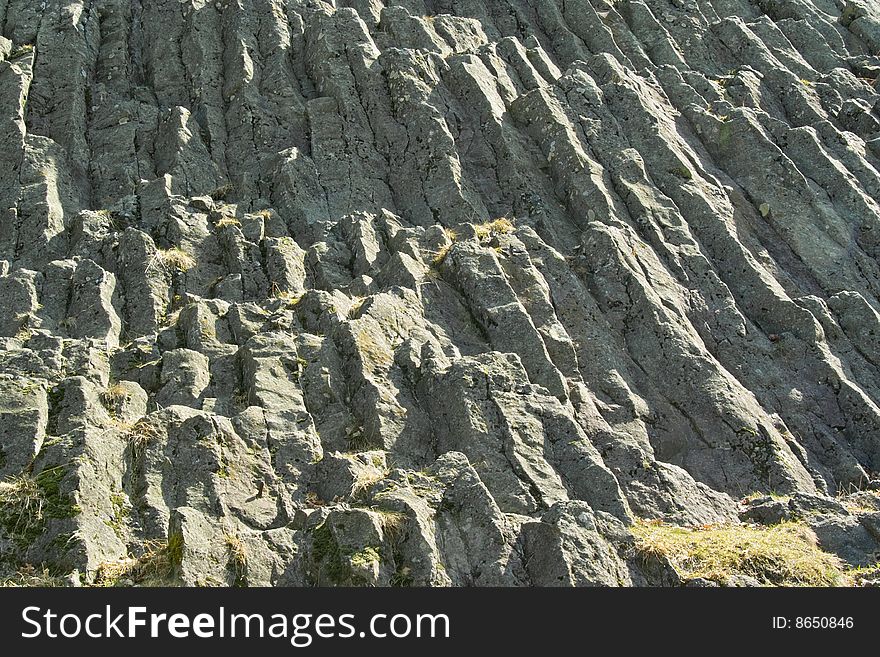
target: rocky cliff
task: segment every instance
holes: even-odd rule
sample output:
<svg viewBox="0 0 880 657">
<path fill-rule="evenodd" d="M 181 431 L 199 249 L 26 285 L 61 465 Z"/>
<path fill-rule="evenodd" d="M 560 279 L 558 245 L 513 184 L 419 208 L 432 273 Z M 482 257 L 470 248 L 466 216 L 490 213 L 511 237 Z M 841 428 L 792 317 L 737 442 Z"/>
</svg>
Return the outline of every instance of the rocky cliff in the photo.
<svg viewBox="0 0 880 657">
<path fill-rule="evenodd" d="M 0 0 L 0 477 L 3 569 L 44 566 L 79 582 L 135 583 L 150 573 L 188 585 L 596 585 L 676 584 L 685 580 L 668 559 L 637 554 L 633 528 L 647 519 L 689 527 L 806 519 L 822 546 L 855 567 L 875 563 L 880 526 L 880 387 L 880 7 L 871 0 L 153 0 Z"/>
</svg>

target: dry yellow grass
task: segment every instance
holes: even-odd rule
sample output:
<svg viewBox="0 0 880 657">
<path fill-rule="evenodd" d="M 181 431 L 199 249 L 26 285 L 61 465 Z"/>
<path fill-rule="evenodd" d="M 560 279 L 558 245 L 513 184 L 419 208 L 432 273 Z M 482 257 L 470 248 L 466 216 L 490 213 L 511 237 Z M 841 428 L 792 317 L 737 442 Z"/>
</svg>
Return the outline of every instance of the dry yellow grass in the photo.
<svg viewBox="0 0 880 657">
<path fill-rule="evenodd" d="M 350 495 L 353 498 L 359 498 L 374 484 L 383 479 L 387 474 L 378 470 L 366 470 L 360 472 L 352 487 Z"/>
<path fill-rule="evenodd" d="M 127 387 L 117 382 L 109 387 L 101 394 L 101 398 L 105 406 L 111 410 L 128 400 L 129 394 Z"/>
<path fill-rule="evenodd" d="M 175 270 L 185 272 L 195 267 L 197 263 L 193 255 L 182 248 L 178 247 L 174 247 L 167 249 L 159 249 L 156 253 L 156 258 L 159 265 L 167 271 L 171 271 Z"/>
<path fill-rule="evenodd" d="M 62 578 L 51 574 L 49 570 L 45 568 L 39 570 L 30 564 L 22 566 L 15 574 L 0 579 L 0 588 L 38 588 L 61 587 L 67 585 Z"/>
<path fill-rule="evenodd" d="M 143 555 L 138 558 L 130 558 L 101 564 L 98 568 L 95 579 L 95 586 L 110 587 L 124 585 L 155 586 L 167 586 L 173 583 L 174 573 L 181 560 L 182 538 L 178 535 L 173 535 L 166 541 L 153 541 L 146 543 Z"/>
<path fill-rule="evenodd" d="M 511 220 L 506 217 L 502 217 L 494 220 L 474 227 L 477 236 L 481 241 L 496 235 L 508 234 L 513 232 L 515 228 Z"/>
<path fill-rule="evenodd" d="M 138 460 L 143 454 L 147 446 L 152 442 L 161 438 L 162 434 L 158 425 L 151 418 L 143 418 L 134 424 L 128 432 L 126 438 L 130 448 L 133 460 Z"/>
<path fill-rule="evenodd" d="M 380 523 L 385 539 L 392 543 L 399 543 L 402 539 L 406 528 L 407 518 L 405 514 L 395 511 L 377 510 L 380 515 Z"/>
<path fill-rule="evenodd" d="M 490 239 L 498 235 L 508 234 L 514 232 L 515 226 L 509 218 L 505 217 L 501 217 L 494 220 L 474 226 L 474 232 L 477 239 L 482 242 Z M 449 240 L 447 244 L 441 245 L 437 251 L 433 252 L 432 264 L 435 268 L 443 263 L 452 247 L 459 237 L 455 230 L 448 228 L 442 229 Z"/>
<path fill-rule="evenodd" d="M 847 572 L 848 584 L 852 586 L 861 587 L 876 587 L 880 582 L 880 563 L 871 566 L 853 569 Z"/>
<path fill-rule="evenodd" d="M 218 229 L 227 226 L 241 226 L 241 222 L 236 217 L 232 216 L 224 216 L 219 220 L 217 221 L 216 226 Z"/>
<path fill-rule="evenodd" d="M 358 312 L 366 301 L 367 301 L 367 297 L 361 296 L 356 296 L 352 298 L 352 303 L 348 311 L 347 316 L 350 319 L 354 317 Z"/>
<path fill-rule="evenodd" d="M 841 562 L 837 557 L 824 552 L 818 547 L 815 535 L 804 523 L 790 522 L 768 527 L 759 527 L 746 525 L 712 526 L 701 528 L 687 528 L 652 522 L 638 521 L 633 528 L 636 539 L 636 550 L 640 555 L 666 557 L 685 578 L 703 578 L 723 583 L 734 575 L 747 575 L 766 585 L 787 586 L 833 586 L 846 584 L 846 579 Z"/>
<path fill-rule="evenodd" d="M 855 493 L 838 495 L 837 500 L 852 514 L 870 513 L 877 511 L 880 506 L 880 493 L 873 491 L 856 491 Z"/>
<path fill-rule="evenodd" d="M 238 535 L 230 533 L 227 533 L 224 538 L 229 555 L 228 567 L 232 570 L 235 580 L 235 585 L 239 586 L 244 585 L 247 573 L 247 565 L 248 559 L 245 547 Z"/>
<path fill-rule="evenodd" d="M 433 252 L 432 265 L 437 266 L 443 263 L 453 245 L 459 237 L 457 231 L 451 228 L 445 227 L 444 226 L 443 231 L 449 242 L 441 246 L 437 251 Z"/>
<path fill-rule="evenodd" d="M 440 247 L 434 254 L 432 259 L 432 263 L 434 266 L 438 266 L 442 264 L 446 258 L 452 246 L 451 242 Z"/>
<path fill-rule="evenodd" d="M 273 282 L 270 289 L 270 296 L 283 302 L 288 308 L 293 308 L 301 301 L 303 294 L 295 291 L 285 290 L 279 287 L 277 283 Z"/>
<path fill-rule="evenodd" d="M 0 518 L 4 527 L 13 534 L 20 535 L 29 535 L 33 529 L 42 523 L 46 501 L 36 479 L 26 474 L 11 476 L 0 483 Z"/>
</svg>

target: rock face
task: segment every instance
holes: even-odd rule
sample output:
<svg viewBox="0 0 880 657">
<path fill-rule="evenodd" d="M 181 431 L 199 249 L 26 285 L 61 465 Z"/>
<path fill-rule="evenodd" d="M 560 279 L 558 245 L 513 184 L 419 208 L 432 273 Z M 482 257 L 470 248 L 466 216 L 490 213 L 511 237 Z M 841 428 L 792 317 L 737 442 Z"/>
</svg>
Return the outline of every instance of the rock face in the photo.
<svg viewBox="0 0 880 657">
<path fill-rule="evenodd" d="M 0 476 L 34 478 L 48 505 L 24 536 L 19 514 L 2 511 L 2 568 L 39 563 L 93 581 L 103 566 L 166 542 L 179 580 L 188 585 L 635 585 L 674 582 L 667 570 L 633 559 L 630 527 L 637 517 L 687 525 L 810 517 L 821 544 L 855 566 L 875 563 L 880 530 L 874 499 L 844 508 L 833 497 L 878 485 L 880 446 L 880 8 L 867 0 L 219 0 L 0 0 Z"/>
</svg>

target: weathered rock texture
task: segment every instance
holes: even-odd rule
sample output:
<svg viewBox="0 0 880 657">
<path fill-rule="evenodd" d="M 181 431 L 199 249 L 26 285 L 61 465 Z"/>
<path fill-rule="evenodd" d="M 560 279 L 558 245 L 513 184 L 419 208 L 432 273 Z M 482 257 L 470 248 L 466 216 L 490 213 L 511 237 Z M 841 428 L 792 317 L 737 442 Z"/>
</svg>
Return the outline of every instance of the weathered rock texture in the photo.
<svg viewBox="0 0 880 657">
<path fill-rule="evenodd" d="M 880 455 L 880 8 L 869 0 L 54 0 L 0 0 L 0 474 L 35 476 L 53 503 L 27 541 L 8 526 L 0 543 L 6 565 L 44 564 L 91 579 L 103 565 L 172 538 L 177 576 L 185 584 L 639 585 L 674 582 L 667 568 L 632 558 L 630 525 L 636 517 L 686 524 L 778 520 L 809 508 L 821 542 L 854 564 L 873 562 L 880 530 L 877 508 L 849 511 L 831 497 L 875 485 Z M 789 495 L 789 504 L 759 497 L 744 511 L 738 500 L 753 492 Z"/>
</svg>

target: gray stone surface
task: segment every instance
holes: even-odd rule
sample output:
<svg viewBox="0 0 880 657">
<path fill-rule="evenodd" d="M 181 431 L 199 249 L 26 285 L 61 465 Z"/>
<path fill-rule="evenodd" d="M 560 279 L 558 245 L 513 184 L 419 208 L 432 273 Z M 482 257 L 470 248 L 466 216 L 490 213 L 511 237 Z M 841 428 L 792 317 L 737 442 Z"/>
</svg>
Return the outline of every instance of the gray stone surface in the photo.
<svg viewBox="0 0 880 657">
<path fill-rule="evenodd" d="M 639 517 L 687 525 L 802 520 L 814 527 L 822 546 L 854 565 L 874 564 L 880 536 L 876 490 L 880 448 L 880 12 L 871 0 L 794 0 L 382 1 L 262 0 L 239 2 L 88 0 L 4 0 L 0 12 L 0 474 L 50 477 L 58 504 L 27 545 L 1 534 L 0 571 L 40 563 L 93 580 L 103 566 L 168 542 L 175 547 L 174 577 L 186 585 L 681 585 L 669 565 L 631 560 L 632 523 Z"/>
</svg>

